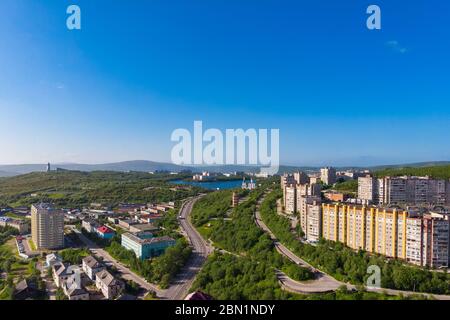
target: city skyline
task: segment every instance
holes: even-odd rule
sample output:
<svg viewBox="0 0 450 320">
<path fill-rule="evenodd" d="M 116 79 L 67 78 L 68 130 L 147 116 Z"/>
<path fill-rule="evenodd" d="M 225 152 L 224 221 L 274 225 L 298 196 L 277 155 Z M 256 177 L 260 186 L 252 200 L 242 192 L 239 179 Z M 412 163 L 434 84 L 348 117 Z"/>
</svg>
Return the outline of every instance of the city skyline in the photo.
<svg viewBox="0 0 450 320">
<path fill-rule="evenodd" d="M 450 160 L 446 130 L 450 121 L 447 72 L 449 68 L 448 54 L 450 30 L 445 22 L 449 4 L 435 1 L 404 5 L 377 0 L 382 10 L 382 31 L 369 31 L 365 26 L 367 3 L 348 4 L 325 1 L 315 4 L 300 4 L 292 1 L 255 3 L 232 1 L 211 4 L 200 0 L 188 4 L 177 1 L 170 5 L 157 1 L 126 6 L 101 0 L 94 4 L 84 0 L 76 1 L 83 11 L 82 31 L 68 31 L 65 25 L 67 3 L 34 3 L 28 0 L 4 0 L 0 5 L 0 11 L 7 13 L 0 21 L 0 37 L 6 43 L 0 54 L 0 111 L 5 117 L 0 129 L 0 164 L 46 163 L 104 163 L 142 159 L 170 163 L 171 132 L 178 128 L 190 128 L 194 120 L 202 120 L 208 128 L 280 128 L 280 163 L 284 165 L 321 166 L 364 166 Z M 108 8 L 105 14 L 98 7 Z"/>
<path fill-rule="evenodd" d="M 450 154 L 448 129 L 450 125 L 450 2 L 439 0 L 394 1 L 278 0 L 159 0 L 145 1 L 75 0 L 67 1 L 1 0 L 0 14 L 0 301 L 8 308 L 8 301 L 41 301 L 48 314 L 57 314 L 57 307 L 75 301 L 112 302 L 95 310 L 113 314 L 122 301 L 141 301 L 125 311 L 138 312 L 137 304 L 150 304 L 145 314 L 164 314 L 171 318 L 275 317 L 304 313 L 304 307 L 339 301 L 379 301 L 380 305 L 385 301 L 450 301 Z M 401 307 L 404 317 L 416 309 Z"/>
</svg>

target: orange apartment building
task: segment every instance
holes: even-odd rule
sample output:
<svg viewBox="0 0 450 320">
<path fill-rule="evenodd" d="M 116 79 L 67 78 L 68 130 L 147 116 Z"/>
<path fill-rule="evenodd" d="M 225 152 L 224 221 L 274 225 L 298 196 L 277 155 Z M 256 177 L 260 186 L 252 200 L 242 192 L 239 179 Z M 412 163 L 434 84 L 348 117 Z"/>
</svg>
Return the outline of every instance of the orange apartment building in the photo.
<svg viewBox="0 0 450 320">
<path fill-rule="evenodd" d="M 322 237 L 328 240 L 341 242 L 356 250 L 362 249 L 368 252 L 381 254 L 393 258 L 399 258 L 414 264 L 424 266 L 439 267 L 448 265 L 449 231 L 449 222 L 447 217 L 443 215 L 434 216 L 428 215 L 423 217 L 411 215 L 405 211 L 394 209 L 385 209 L 356 205 L 334 204 L 322 204 Z"/>
</svg>

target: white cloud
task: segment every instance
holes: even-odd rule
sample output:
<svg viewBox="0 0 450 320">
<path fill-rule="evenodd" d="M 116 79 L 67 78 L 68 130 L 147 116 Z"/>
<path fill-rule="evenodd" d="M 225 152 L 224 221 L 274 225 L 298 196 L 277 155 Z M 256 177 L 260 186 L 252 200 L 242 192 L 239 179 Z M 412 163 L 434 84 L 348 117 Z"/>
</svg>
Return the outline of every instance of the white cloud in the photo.
<svg viewBox="0 0 450 320">
<path fill-rule="evenodd" d="M 386 42 L 386 46 L 387 46 L 393 50 L 394 51 L 403 54 L 409 51 L 408 50 L 408 49 L 400 44 L 397 40 L 393 40 Z"/>
</svg>

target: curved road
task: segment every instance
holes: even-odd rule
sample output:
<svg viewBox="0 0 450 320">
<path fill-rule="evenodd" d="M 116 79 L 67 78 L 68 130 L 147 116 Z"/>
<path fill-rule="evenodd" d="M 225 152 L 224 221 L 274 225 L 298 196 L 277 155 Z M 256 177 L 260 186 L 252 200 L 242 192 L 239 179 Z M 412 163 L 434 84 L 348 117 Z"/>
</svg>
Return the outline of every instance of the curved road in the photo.
<svg viewBox="0 0 450 320">
<path fill-rule="evenodd" d="M 164 296 L 165 291 L 160 289 L 155 285 L 151 284 L 142 277 L 132 271 L 125 265 L 114 258 L 105 250 L 100 247 L 95 243 L 89 239 L 74 226 L 69 226 L 78 236 L 81 241 L 87 246 L 92 254 L 98 258 L 102 259 L 104 264 L 108 266 L 114 266 L 120 273 L 122 278 L 126 280 L 130 280 L 134 282 L 147 291 L 153 291 L 159 296 Z"/>
<path fill-rule="evenodd" d="M 350 289 L 355 289 L 355 286 L 340 282 L 324 272 L 318 270 L 308 263 L 296 255 L 284 245 L 280 243 L 272 232 L 262 220 L 259 210 L 260 205 L 264 199 L 264 195 L 258 202 L 257 209 L 255 213 L 255 222 L 261 229 L 269 234 L 278 252 L 297 264 L 312 269 L 316 274 L 316 280 L 301 282 L 296 281 L 291 279 L 281 272 L 277 272 L 278 278 L 283 288 L 289 291 L 302 294 L 334 291 L 342 285 L 346 285 Z M 421 295 L 434 298 L 438 300 L 450 300 L 450 295 L 439 295 L 416 292 L 404 291 L 382 288 L 366 288 L 367 291 L 381 293 L 385 293 L 391 295 L 402 295 L 406 296 L 415 295 Z"/>
<path fill-rule="evenodd" d="M 189 291 L 198 273 L 201 269 L 208 256 L 213 250 L 209 244 L 202 238 L 190 221 L 190 216 L 193 206 L 203 195 L 201 196 L 187 200 L 183 205 L 180 211 L 179 220 L 181 228 L 189 240 L 189 241 L 193 248 L 193 251 L 191 257 L 173 282 L 174 284 L 164 292 L 164 297 L 171 300 L 181 300 L 185 298 Z"/>
<path fill-rule="evenodd" d="M 314 280 L 303 282 L 294 281 L 283 273 L 277 270 L 277 277 L 284 288 L 290 291 L 303 294 L 320 293 L 334 291 L 343 285 L 349 286 L 347 284 L 340 282 L 328 275 L 318 270 L 296 255 L 284 245 L 280 243 L 272 232 L 262 220 L 259 210 L 260 205 L 264 199 L 264 197 L 258 201 L 258 205 L 255 214 L 255 221 L 258 226 L 269 235 L 272 240 L 277 251 L 284 256 L 298 265 L 313 270 L 317 279 Z"/>
<path fill-rule="evenodd" d="M 115 259 L 107 252 L 85 236 L 74 226 L 69 226 L 78 236 L 83 243 L 87 246 L 94 256 L 101 257 L 104 263 L 115 267 L 121 274 L 122 278 L 133 281 L 147 291 L 151 291 L 155 292 L 158 298 L 168 300 L 183 300 L 187 294 L 203 264 L 208 256 L 213 250 L 200 235 L 193 226 L 189 220 L 189 216 L 196 201 L 203 197 L 201 196 L 187 200 L 180 209 L 179 219 L 180 225 L 184 233 L 187 237 L 193 248 L 192 255 L 180 272 L 172 282 L 171 286 L 167 290 L 162 290 L 157 286 L 148 282 L 142 277 L 132 271 L 125 265 Z"/>
</svg>

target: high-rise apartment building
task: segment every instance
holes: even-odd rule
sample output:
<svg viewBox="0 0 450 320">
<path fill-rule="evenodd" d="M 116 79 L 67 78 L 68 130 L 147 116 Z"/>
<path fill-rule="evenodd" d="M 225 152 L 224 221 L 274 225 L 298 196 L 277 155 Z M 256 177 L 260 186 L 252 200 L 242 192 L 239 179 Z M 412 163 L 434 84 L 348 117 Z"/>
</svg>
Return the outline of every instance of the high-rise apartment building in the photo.
<svg viewBox="0 0 450 320">
<path fill-rule="evenodd" d="M 303 198 L 306 197 L 313 197 L 320 200 L 321 198 L 321 185 L 319 184 L 301 184 L 303 185 L 298 185 L 296 186 L 297 190 L 296 195 L 296 207 L 298 212 L 300 212 L 302 204 Z"/>
<path fill-rule="evenodd" d="M 449 221 L 446 215 L 435 215 L 415 216 L 405 211 L 394 209 L 382 209 L 374 207 L 344 205 L 340 204 L 322 204 L 322 237 L 328 240 L 341 242 L 356 250 L 360 249 L 394 258 L 399 258 L 417 265 L 435 267 L 448 266 L 449 234 Z"/>
<path fill-rule="evenodd" d="M 297 205 L 296 201 L 297 197 L 297 189 L 295 185 L 290 185 L 285 187 L 285 212 L 288 213 L 292 214 L 296 212 L 297 210 Z"/>
<path fill-rule="evenodd" d="M 321 180 L 324 184 L 331 185 L 332 185 L 336 183 L 336 169 L 332 167 L 326 167 L 321 169 Z"/>
<path fill-rule="evenodd" d="M 298 196 L 298 203 L 299 205 L 298 210 L 300 214 L 300 225 L 304 234 L 305 240 L 312 242 L 317 242 L 321 239 L 322 223 L 322 213 L 321 198 L 317 196 Z"/>
<path fill-rule="evenodd" d="M 297 187 L 297 195 L 302 196 L 320 196 L 321 194 L 321 185 L 319 184 L 298 184 Z"/>
<path fill-rule="evenodd" d="M 296 184 L 307 184 L 311 181 L 309 181 L 309 176 L 304 172 L 301 171 L 294 173 L 294 178 L 296 182 Z"/>
<path fill-rule="evenodd" d="M 281 188 L 283 191 L 283 202 L 285 206 L 285 187 L 296 183 L 294 176 L 290 174 L 286 174 L 286 173 L 282 176 L 281 177 L 280 182 Z"/>
<path fill-rule="evenodd" d="M 296 181 L 294 175 L 290 174 L 283 174 L 285 175 L 281 176 L 281 187 L 283 190 L 285 186 L 293 184 L 296 184 Z"/>
<path fill-rule="evenodd" d="M 377 194 L 376 189 L 377 184 L 376 183 L 377 179 L 374 178 L 370 175 L 366 175 L 366 176 L 358 178 L 358 198 L 362 200 L 366 201 L 370 203 L 375 202 L 375 195 Z"/>
<path fill-rule="evenodd" d="M 426 265 L 433 267 L 448 266 L 449 256 L 449 223 L 448 216 L 434 213 L 424 215 L 423 223 L 424 227 L 423 234 L 423 260 L 422 265 Z"/>
<path fill-rule="evenodd" d="M 302 172 L 297 172 L 292 175 L 290 174 L 284 174 L 281 178 L 281 187 L 283 191 L 283 206 L 286 213 L 292 214 L 298 211 L 300 207 L 299 201 L 301 196 L 316 196 L 320 197 L 321 193 L 321 185 L 319 184 L 299 183 L 302 182 L 309 181 L 309 176 Z"/>
<path fill-rule="evenodd" d="M 358 178 L 358 198 L 383 205 L 450 205 L 450 182 L 442 179 L 434 179 L 427 177 L 386 177 L 378 179 L 370 176 Z"/>
<path fill-rule="evenodd" d="M 59 249 L 64 247 L 64 213 L 61 211 L 54 208 L 49 204 L 42 203 L 31 206 L 31 218 L 32 240 L 38 249 Z"/>
<path fill-rule="evenodd" d="M 285 175 L 281 176 L 281 180 L 280 182 L 283 193 L 283 205 L 285 209 L 287 207 L 286 194 L 286 187 L 295 186 L 296 182 L 293 174 L 283 174 Z"/>
</svg>

